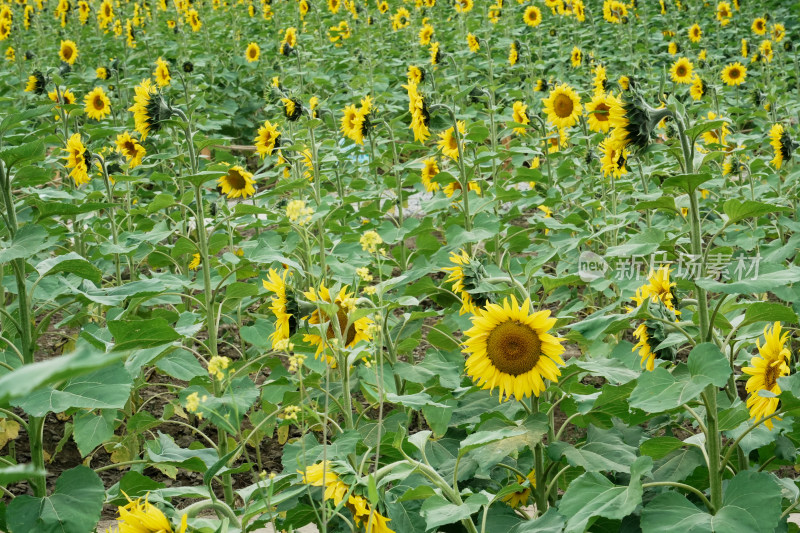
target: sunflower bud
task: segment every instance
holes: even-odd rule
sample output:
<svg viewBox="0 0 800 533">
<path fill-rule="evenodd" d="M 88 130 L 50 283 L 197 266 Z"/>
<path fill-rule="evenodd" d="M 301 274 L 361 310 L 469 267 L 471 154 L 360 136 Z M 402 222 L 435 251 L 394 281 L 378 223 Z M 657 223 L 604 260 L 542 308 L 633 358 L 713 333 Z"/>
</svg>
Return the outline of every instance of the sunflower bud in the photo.
<svg viewBox="0 0 800 533">
<path fill-rule="evenodd" d="M 187 73 L 192 73 L 194 69 L 194 66 L 192 62 L 188 61 L 184 62 L 182 67 L 184 72 Z"/>
</svg>

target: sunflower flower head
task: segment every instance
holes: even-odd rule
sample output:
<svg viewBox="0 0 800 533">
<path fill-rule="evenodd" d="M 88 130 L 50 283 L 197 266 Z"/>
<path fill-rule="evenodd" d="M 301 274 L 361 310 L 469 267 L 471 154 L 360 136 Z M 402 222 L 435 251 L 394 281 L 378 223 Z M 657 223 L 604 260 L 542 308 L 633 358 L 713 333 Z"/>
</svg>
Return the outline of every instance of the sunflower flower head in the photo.
<svg viewBox="0 0 800 533">
<path fill-rule="evenodd" d="M 252 178 L 253 174 L 237 164 L 230 167 L 225 175 L 221 176 L 218 180 L 218 185 L 221 189 L 221 193 L 225 195 L 230 199 L 241 198 L 246 198 L 255 194 L 255 182 Z"/>
<path fill-rule="evenodd" d="M 121 533 L 141 533 L 150 532 L 173 533 L 185 533 L 187 526 L 187 516 L 183 515 L 179 528 L 174 530 L 169 520 L 161 510 L 147 501 L 147 496 L 143 502 L 141 498 L 131 502 L 130 497 L 127 505 L 118 507 L 118 516 L 117 520 L 119 529 Z"/>
<path fill-rule="evenodd" d="M 82 142 L 80 133 L 75 133 L 70 138 L 65 149 L 67 153 L 65 157 L 66 161 L 65 165 L 67 169 L 71 169 L 70 175 L 77 186 L 87 183 L 90 179 L 88 171 L 91 165 L 92 154 L 86 148 Z"/>
<path fill-rule="evenodd" d="M 793 150 L 797 148 L 798 144 L 792 140 L 784 126 L 780 124 L 774 124 L 771 128 L 769 133 L 770 143 L 773 149 L 774 156 L 771 163 L 776 169 L 780 169 L 784 161 L 791 159 Z"/>
<path fill-rule="evenodd" d="M 786 345 L 789 336 L 788 332 L 781 334 L 781 326 L 779 322 L 775 322 L 771 330 L 767 325 L 764 331 L 764 344 L 757 342 L 759 355 L 751 358 L 751 366 L 742 368 L 742 372 L 750 376 L 746 384 L 746 391 L 750 394 L 747 401 L 751 417 L 756 421 L 775 413 L 778 407 L 781 388 L 777 383 L 777 379 L 789 375 L 790 369 L 787 363 L 791 357 L 791 352 Z M 773 417 L 763 422 L 771 431 L 773 427 L 772 418 L 781 419 L 777 417 Z M 760 391 L 765 391 L 770 394 L 761 394 Z"/>
<path fill-rule="evenodd" d="M 485 305 L 488 301 L 488 295 L 480 291 L 481 281 L 488 276 L 484 266 L 479 260 L 470 257 L 468 253 L 463 249 L 458 252 L 450 252 L 450 262 L 455 266 L 445 267 L 441 270 L 450 273 L 444 282 L 452 284 L 452 290 L 461 298 L 462 304 L 459 314 L 476 313 L 476 308 Z"/>
<path fill-rule="evenodd" d="M 128 109 L 134 114 L 135 128 L 140 134 L 144 141 L 150 132 L 156 132 L 161 128 L 163 121 L 168 120 L 172 115 L 172 110 L 161 94 L 153 84 L 150 79 L 144 79 L 135 89 L 134 104 Z"/>
<path fill-rule="evenodd" d="M 262 281 L 264 288 L 274 294 L 271 298 L 271 302 L 270 309 L 273 313 L 276 319 L 275 326 L 275 331 L 269 337 L 272 341 L 272 345 L 273 349 L 277 349 L 283 342 L 287 340 L 296 332 L 297 326 L 297 318 L 299 315 L 299 308 L 293 290 L 287 285 L 286 280 L 288 269 L 284 269 L 281 276 L 273 268 L 268 271 L 268 279 Z"/>
</svg>

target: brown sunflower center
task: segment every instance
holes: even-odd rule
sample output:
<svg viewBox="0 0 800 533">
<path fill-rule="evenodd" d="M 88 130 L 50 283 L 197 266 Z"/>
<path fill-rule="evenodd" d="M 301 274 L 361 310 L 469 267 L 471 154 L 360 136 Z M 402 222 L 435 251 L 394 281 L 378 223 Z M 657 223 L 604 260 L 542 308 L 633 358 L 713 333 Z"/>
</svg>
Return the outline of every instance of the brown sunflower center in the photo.
<svg viewBox="0 0 800 533">
<path fill-rule="evenodd" d="M 336 316 L 340 334 L 346 346 L 349 346 L 355 338 L 356 334 L 355 328 L 352 324 L 347 329 L 348 317 L 344 309 L 340 306 Z M 336 337 L 336 333 L 333 327 L 333 321 L 330 320 L 326 335 L 326 339 L 331 339 Z"/>
<path fill-rule="evenodd" d="M 609 121 L 609 113 L 610 107 L 603 103 L 601 103 L 596 106 L 594 114 L 594 118 L 599 121 Z"/>
<path fill-rule="evenodd" d="M 225 179 L 232 189 L 237 190 L 243 190 L 246 186 L 246 180 L 238 170 L 230 169 Z"/>
<path fill-rule="evenodd" d="M 92 103 L 94 108 L 99 111 L 103 110 L 105 108 L 105 104 L 101 96 L 97 94 L 94 98 Z"/>
<path fill-rule="evenodd" d="M 572 115 L 574 108 L 574 104 L 571 98 L 566 94 L 561 93 L 556 96 L 553 102 L 553 106 L 555 114 L 560 118 L 566 118 Z"/>
<path fill-rule="evenodd" d="M 455 134 L 455 132 L 448 137 L 447 141 L 447 145 L 448 149 L 452 151 L 456 151 L 458 150 L 458 146 Z"/>
<path fill-rule="evenodd" d="M 682 77 L 686 76 L 687 70 L 685 65 L 678 65 L 676 69 L 676 72 L 677 76 Z"/>
<path fill-rule="evenodd" d="M 257 53 L 256 49 L 255 48 L 251 48 L 249 51 L 249 57 L 251 58 L 255 58 Z"/>
<path fill-rule="evenodd" d="M 125 141 L 123 145 L 123 150 L 127 156 L 132 157 L 136 156 L 136 151 L 137 153 L 136 147 L 133 141 Z"/>
<path fill-rule="evenodd" d="M 780 372 L 781 364 L 773 364 L 766 367 L 764 374 L 764 389 L 771 391 L 777 384 L 777 378 L 780 377 Z"/>
<path fill-rule="evenodd" d="M 492 330 L 487 339 L 487 355 L 497 369 L 501 372 L 515 376 L 523 374 L 533 369 L 537 364 L 542 354 L 541 349 L 541 341 L 537 333 L 528 326 L 515 321 L 507 321 L 498 325 Z"/>
<path fill-rule="evenodd" d="M 64 58 L 68 60 L 68 59 L 72 57 L 73 53 L 73 51 L 71 47 L 67 46 L 62 51 Z"/>
<path fill-rule="evenodd" d="M 737 79 L 740 77 L 741 73 L 739 69 L 737 68 L 734 68 L 730 69 L 729 74 L 728 74 L 731 79 Z"/>
</svg>

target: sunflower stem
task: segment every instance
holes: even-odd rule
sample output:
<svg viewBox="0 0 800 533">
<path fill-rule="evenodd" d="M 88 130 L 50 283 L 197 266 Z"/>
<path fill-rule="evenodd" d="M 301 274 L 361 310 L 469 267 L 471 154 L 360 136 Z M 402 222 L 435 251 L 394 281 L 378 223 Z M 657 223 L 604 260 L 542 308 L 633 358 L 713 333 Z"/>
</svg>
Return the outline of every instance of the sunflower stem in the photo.
<svg viewBox="0 0 800 533">
<path fill-rule="evenodd" d="M 547 504 L 545 495 L 546 487 L 546 480 L 543 475 L 544 471 L 544 453 L 543 444 L 541 440 L 534 445 L 534 465 L 535 475 L 534 497 L 536 504 L 536 515 L 539 516 L 544 512 Z M 531 410 L 534 416 L 540 412 L 539 399 L 535 394 L 531 398 Z"/>
</svg>

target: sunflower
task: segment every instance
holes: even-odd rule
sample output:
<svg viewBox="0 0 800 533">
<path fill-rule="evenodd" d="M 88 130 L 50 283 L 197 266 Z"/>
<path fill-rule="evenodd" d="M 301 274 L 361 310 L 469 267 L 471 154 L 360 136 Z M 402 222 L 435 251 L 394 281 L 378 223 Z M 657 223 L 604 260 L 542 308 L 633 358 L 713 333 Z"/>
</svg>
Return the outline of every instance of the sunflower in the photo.
<svg viewBox="0 0 800 533">
<path fill-rule="evenodd" d="M 466 373 L 483 389 L 499 389 L 500 400 L 509 399 L 512 395 L 519 401 L 532 394 L 538 397 L 546 388 L 543 378 L 556 382 L 561 373 L 557 366 L 565 364 L 560 356 L 564 353 L 563 340 L 548 333 L 555 325 L 556 319 L 550 317 L 550 310 L 530 313 L 530 300 L 526 299 L 520 307 L 514 297 L 503 300 L 503 305 L 488 303 L 471 318 L 473 326 L 465 332 L 464 353 L 469 355 L 465 365 Z"/>
<path fill-rule="evenodd" d="M 726 146 L 726 138 L 730 131 L 726 122 L 720 128 L 707 131 L 702 134 L 704 142 L 709 145 L 716 144 Z M 717 115 L 713 112 L 709 112 L 706 118 L 710 121 L 717 120 Z"/>
<path fill-rule="evenodd" d="M 622 18 L 627 16 L 628 13 L 626 5 L 616 0 L 605 0 L 603 6 L 603 16 L 605 21 L 618 24 L 622 22 Z"/>
<path fill-rule="evenodd" d="M 699 100 L 703 97 L 707 90 L 707 84 L 703 81 L 699 75 L 695 74 L 690 89 L 690 93 L 691 97 L 695 100 Z"/>
<path fill-rule="evenodd" d="M 455 133 L 454 127 L 451 127 L 445 131 L 438 134 L 440 139 L 437 143 L 443 154 L 451 158 L 455 161 L 458 161 L 459 153 L 459 136 L 463 143 L 463 137 L 466 132 L 464 121 L 457 121 L 458 131 L 460 134 L 458 137 Z"/>
<path fill-rule="evenodd" d="M 541 78 L 538 78 L 535 83 L 533 89 L 534 92 L 543 92 L 549 88 L 549 83 L 545 80 Z"/>
<path fill-rule="evenodd" d="M 640 149 L 646 147 L 650 140 L 654 127 L 650 112 L 645 107 L 644 103 L 639 99 L 627 97 L 622 101 L 610 95 L 607 102 L 610 104 L 609 117 L 612 129 L 610 140 L 614 144 L 616 149 L 620 149 L 631 144 Z"/>
<path fill-rule="evenodd" d="M 275 330 L 269 337 L 272 341 L 272 347 L 274 350 L 281 341 L 289 339 L 296 328 L 296 320 L 295 315 L 290 311 L 290 307 L 297 306 L 287 298 L 287 294 L 286 277 L 289 269 L 284 269 L 282 277 L 275 270 L 271 268 L 268 273 L 268 280 L 262 280 L 263 288 L 276 294 L 271 298 L 272 302 L 270 308 L 276 319 Z"/>
<path fill-rule="evenodd" d="M 341 0 L 328 0 L 327 2 L 329 11 L 334 14 L 338 13 L 339 10 L 341 6 Z"/>
<path fill-rule="evenodd" d="M 759 52 L 763 61 L 767 62 L 771 62 L 773 58 L 773 52 L 772 43 L 769 39 L 762 41 L 759 47 Z"/>
<path fill-rule="evenodd" d="M 479 261 L 472 259 L 466 251 L 462 249 L 460 252 L 450 252 L 450 262 L 456 266 L 448 267 L 444 267 L 442 270 L 450 273 L 445 280 L 446 283 L 452 283 L 452 290 L 462 299 L 462 306 L 458 314 L 475 313 L 476 309 L 476 300 L 470 290 L 477 288 L 486 272 L 483 266 Z M 478 305 L 482 305 L 487 302 L 485 298 L 478 296 Z M 462 189 L 459 182 L 458 190 Z M 472 189 L 472 183 L 470 183 L 470 189 Z M 452 193 L 447 196 L 452 196 Z"/>
<path fill-rule="evenodd" d="M 218 184 L 221 189 L 221 194 L 226 194 L 229 199 L 242 198 L 246 198 L 255 194 L 255 190 L 254 186 L 255 182 L 252 178 L 253 174 L 247 171 L 240 166 L 237 165 L 230 167 L 227 173 L 218 179 Z"/>
<path fill-rule="evenodd" d="M 281 98 L 281 101 L 284 105 L 284 114 L 286 118 L 290 121 L 297 121 L 300 117 L 302 113 L 302 103 L 295 98 Z"/>
<path fill-rule="evenodd" d="M 630 350 L 635 352 L 638 348 L 641 359 L 640 366 L 644 366 L 649 371 L 653 371 L 655 364 L 655 359 L 656 355 L 650 344 L 650 332 L 645 323 L 642 323 L 634 330 L 633 335 L 639 342 Z"/>
<path fill-rule="evenodd" d="M 299 12 L 301 17 L 301 21 L 306 16 L 310 8 L 310 3 L 306 0 L 301 0 L 298 5 Z"/>
<path fill-rule="evenodd" d="M 630 153 L 626 148 L 618 149 L 614 143 L 607 139 L 599 144 L 599 148 L 602 154 L 601 161 L 602 170 L 605 178 L 610 175 L 614 178 L 619 178 L 623 175 L 627 174 L 626 163 Z"/>
<path fill-rule="evenodd" d="M 642 287 L 642 294 L 654 303 L 660 302 L 677 315 L 681 313 L 676 308 L 674 302 L 675 299 L 674 290 L 678 283 L 670 281 L 670 273 L 673 271 L 665 265 L 661 267 L 656 271 L 651 271 L 648 280 L 649 284 Z"/>
<path fill-rule="evenodd" d="M 85 96 L 84 101 L 85 105 L 84 110 L 88 117 L 95 120 L 101 120 L 111 113 L 110 101 L 103 88 L 99 86 L 95 88 Z"/>
<path fill-rule="evenodd" d="M 608 91 L 608 85 L 606 69 L 602 64 L 598 63 L 594 69 L 593 72 L 594 75 L 593 80 L 594 93 L 597 94 L 604 93 Z"/>
<path fill-rule="evenodd" d="M 631 84 L 631 80 L 628 76 L 622 75 L 618 80 L 618 84 L 622 91 L 628 91 L 630 88 Z"/>
<path fill-rule="evenodd" d="M 76 45 L 74 41 L 70 40 L 62 40 L 60 45 L 59 56 L 62 61 L 70 65 L 73 65 L 77 59 L 78 55 L 78 50 Z"/>
<path fill-rule="evenodd" d="M 740 62 L 735 62 L 724 67 L 721 74 L 722 81 L 729 86 L 736 86 L 740 85 L 745 81 L 746 75 L 746 68 Z"/>
<path fill-rule="evenodd" d="M 74 133 L 68 141 L 66 149 L 63 150 L 67 152 L 65 167 L 71 170 L 70 175 L 73 179 L 76 185 L 79 186 L 89 182 L 90 178 L 88 174 L 88 170 L 91 164 L 91 153 L 87 150 L 83 144 L 79 133 Z"/>
<path fill-rule="evenodd" d="M 728 2 L 721 1 L 717 5 L 716 13 L 716 17 L 721 26 L 725 26 L 729 24 L 732 16 L 731 7 Z"/>
<path fill-rule="evenodd" d="M 774 156 L 771 163 L 776 169 L 780 169 L 784 160 L 788 160 L 791 159 L 792 151 L 794 145 L 788 133 L 781 124 L 774 124 L 771 128 L 769 133 L 770 139 L 770 143 L 773 148 Z"/>
<path fill-rule="evenodd" d="M 754 19 L 752 23 L 751 28 L 754 33 L 758 35 L 765 35 L 767 30 L 767 24 L 766 19 L 762 17 L 757 17 L 759 18 Z"/>
<path fill-rule="evenodd" d="M 588 124 L 591 131 L 607 133 L 610 128 L 609 115 L 610 105 L 607 101 L 609 95 L 598 92 L 586 106 L 588 118 Z"/>
<path fill-rule="evenodd" d="M 457 12 L 462 13 L 466 13 L 472 10 L 474 4 L 473 0 L 454 0 L 454 6 Z"/>
<path fill-rule="evenodd" d="M 700 42 L 702 35 L 702 30 L 699 25 L 695 22 L 688 30 L 688 35 L 691 42 L 696 43 Z"/>
<path fill-rule="evenodd" d="M 24 92 L 32 92 L 36 94 L 43 94 L 45 91 L 46 81 L 43 75 L 40 71 L 34 71 L 28 78 L 26 87 Z"/>
<path fill-rule="evenodd" d="M 515 42 L 510 45 L 508 60 L 510 65 L 513 66 L 517 63 L 519 55 L 518 50 L 519 50 L 518 46 L 516 42 Z"/>
<path fill-rule="evenodd" d="M 193 32 L 198 32 L 202 26 L 202 22 L 199 17 L 199 13 L 194 9 L 190 9 L 187 14 L 187 18 Z"/>
<path fill-rule="evenodd" d="M 492 24 L 497 24 L 499 21 L 502 14 L 502 6 L 497 4 L 493 4 L 489 6 L 487 15 L 489 20 Z"/>
<path fill-rule="evenodd" d="M 450 198 L 454 195 L 456 191 L 462 191 L 461 181 L 456 180 L 456 181 L 451 182 L 444 187 L 443 191 L 448 198 Z M 482 191 L 479 185 L 475 182 L 471 182 L 467 185 L 469 190 L 474 192 L 480 196 Z"/>
<path fill-rule="evenodd" d="M 410 127 L 414 133 L 415 141 L 424 142 L 430 137 L 429 125 L 430 123 L 430 116 L 424 96 L 417 90 L 417 85 L 412 83 L 402 86 L 408 90 L 409 104 L 409 111 L 412 115 L 412 121 Z"/>
<path fill-rule="evenodd" d="M 751 366 L 742 368 L 742 372 L 751 376 L 746 383 L 746 390 L 750 395 L 747 402 L 751 417 L 756 421 L 772 414 L 777 410 L 779 400 L 776 396 L 782 392 L 777 382 L 777 378 L 789 375 L 790 371 L 787 361 L 791 358 L 791 352 L 785 345 L 789 336 L 788 332 L 781 334 L 781 327 L 780 322 L 775 322 L 772 329 L 766 326 L 764 332 L 765 342 L 763 346 L 757 341 L 759 356 L 751 358 Z M 769 429 L 773 429 L 772 418 L 763 422 Z M 759 395 L 761 390 L 771 393 L 770 397 Z"/>
<path fill-rule="evenodd" d="M 542 23 L 542 17 L 541 10 L 537 6 L 531 5 L 526 8 L 526 9 L 523 15 L 523 20 L 527 25 L 531 27 L 535 27 Z"/>
<path fill-rule="evenodd" d="M 355 299 L 352 293 L 347 290 L 349 286 L 343 286 L 333 298 L 326 285 L 321 284 L 318 291 L 313 287 L 308 291 L 303 293 L 311 303 L 335 304 L 338 308 L 335 318 L 331 319 L 324 311 L 318 309 L 314 310 L 310 317 L 305 317 L 311 325 L 317 325 L 327 322 L 329 323 L 323 340 L 319 333 L 305 334 L 304 341 L 318 346 L 314 358 L 318 358 L 329 345 L 329 340 L 337 338 L 337 333 L 341 338 L 345 348 L 351 348 L 364 339 L 368 342 L 372 338 L 368 328 L 374 322 L 368 317 L 362 317 L 351 322 L 350 314 L 355 308 Z M 326 355 L 325 359 L 331 366 L 335 367 L 336 363 L 332 357 Z M 320 328 L 315 328 L 318 333 Z M 338 331 L 333 328 L 337 327 Z"/>
<path fill-rule="evenodd" d="M 73 93 L 68 89 L 63 89 L 61 92 L 61 99 L 56 90 L 54 90 L 48 93 L 48 97 L 54 102 L 59 103 L 63 103 L 67 105 L 74 104 L 76 99 Z"/>
<path fill-rule="evenodd" d="M 263 158 L 272 154 L 273 150 L 279 145 L 280 139 L 280 133 L 276 125 L 274 125 L 267 120 L 259 129 L 254 142 L 258 154 Z"/>
<path fill-rule="evenodd" d="M 386 14 L 384 13 L 388 12 L 389 6 L 388 2 L 386 0 L 382 0 L 377 3 L 377 5 L 378 11 L 382 14 Z"/>
<path fill-rule="evenodd" d="M 362 126 L 364 119 L 364 115 L 353 105 L 347 105 L 344 110 L 341 123 L 341 131 L 345 136 L 354 140 L 359 136 L 362 130 Z"/>
<path fill-rule="evenodd" d="M 436 65 L 440 63 L 442 58 L 439 41 L 431 43 L 429 52 L 430 54 L 430 61 L 431 65 Z"/>
<path fill-rule="evenodd" d="M 407 27 L 410 23 L 410 15 L 409 11 L 404 7 L 400 7 L 392 16 L 392 26 L 394 31 Z"/>
<path fill-rule="evenodd" d="M 674 42 L 670 42 L 668 45 L 668 52 L 670 55 L 674 55 L 678 53 L 679 49 L 678 45 Z"/>
<path fill-rule="evenodd" d="M 781 42 L 785 37 L 786 33 L 785 26 L 780 23 L 775 23 L 771 29 L 772 39 L 777 42 Z"/>
<path fill-rule="evenodd" d="M 434 33 L 434 28 L 429 24 L 424 24 L 420 30 L 418 36 L 420 45 L 425 46 L 429 45 L 432 37 Z"/>
<path fill-rule="evenodd" d="M 576 45 L 572 50 L 570 59 L 573 68 L 577 68 L 581 66 L 582 62 L 582 53 L 580 49 Z"/>
<path fill-rule="evenodd" d="M 681 57 L 674 63 L 670 69 L 670 76 L 673 82 L 681 84 L 691 84 L 693 77 L 693 66 L 687 57 Z"/>
<path fill-rule="evenodd" d="M 421 173 L 421 180 L 427 192 L 434 192 L 440 190 L 440 184 L 431 180 L 440 172 L 436 160 L 432 158 L 430 158 L 423 161 L 423 167 Z"/>
<path fill-rule="evenodd" d="M 117 151 L 123 155 L 127 160 L 130 168 L 132 169 L 141 164 L 143 158 L 146 154 L 145 148 L 134 138 L 127 132 L 127 131 L 117 136 L 115 143 L 116 143 Z"/>
<path fill-rule="evenodd" d="M 108 71 L 106 67 L 98 67 L 96 70 L 96 77 L 97 79 L 106 80 L 108 77 Z"/>
<path fill-rule="evenodd" d="M 520 101 L 515 101 L 513 105 L 513 113 L 512 117 L 513 121 L 517 123 L 526 125 L 530 123 L 530 119 L 527 112 L 527 105 Z M 514 128 L 514 132 L 518 135 L 523 135 L 527 129 L 520 127 Z"/>
<path fill-rule="evenodd" d="M 418 67 L 413 65 L 409 65 L 408 70 L 407 76 L 408 82 L 417 85 L 424 81 L 425 75 L 424 70 Z"/>
<path fill-rule="evenodd" d="M 548 119 L 552 124 L 561 129 L 573 126 L 578 120 L 582 112 L 582 107 L 580 103 L 580 98 L 574 90 L 568 85 L 563 83 L 552 90 L 547 98 L 543 99 L 544 110 Z"/>
<path fill-rule="evenodd" d="M 536 486 L 535 470 L 532 470 L 527 477 L 530 487 L 524 487 L 521 491 L 512 492 L 501 499 L 508 504 L 515 509 L 519 507 L 527 505 L 531 494 L 531 487 L 535 488 Z M 527 481 L 520 476 L 518 474 L 516 477 L 518 485 L 523 485 Z"/>
<path fill-rule="evenodd" d="M 476 53 L 480 50 L 480 45 L 477 39 L 473 33 L 468 33 L 467 40 L 468 46 L 471 52 Z"/>
<path fill-rule="evenodd" d="M 127 505 L 118 507 L 118 516 L 117 521 L 120 532 L 127 533 L 160 532 L 165 533 L 173 533 L 173 529 L 171 524 L 163 512 L 153 505 L 148 503 L 146 497 L 144 502 L 140 499 L 133 501 L 129 500 Z M 187 529 L 187 515 L 183 514 L 180 526 L 176 533 L 185 533 Z"/>
<path fill-rule="evenodd" d="M 6 50 L 4 56 L 6 61 L 11 63 L 15 62 L 16 58 L 16 54 L 14 48 L 10 45 Z"/>
<path fill-rule="evenodd" d="M 156 68 L 153 73 L 153 75 L 159 87 L 164 87 L 170 85 L 171 81 L 171 77 L 169 67 L 167 63 L 159 56 L 156 63 Z"/>
<path fill-rule="evenodd" d="M 150 131 L 158 131 L 162 120 L 160 103 L 154 97 L 157 93 L 157 89 L 152 83 L 150 79 L 145 79 L 135 88 L 134 105 L 128 109 L 134 114 L 135 128 L 140 134 L 144 141 Z"/>
<path fill-rule="evenodd" d="M 566 148 L 568 145 L 569 133 L 564 129 L 558 129 L 549 132 L 545 140 L 547 147 L 548 153 L 559 153 L 562 148 Z"/>
</svg>

